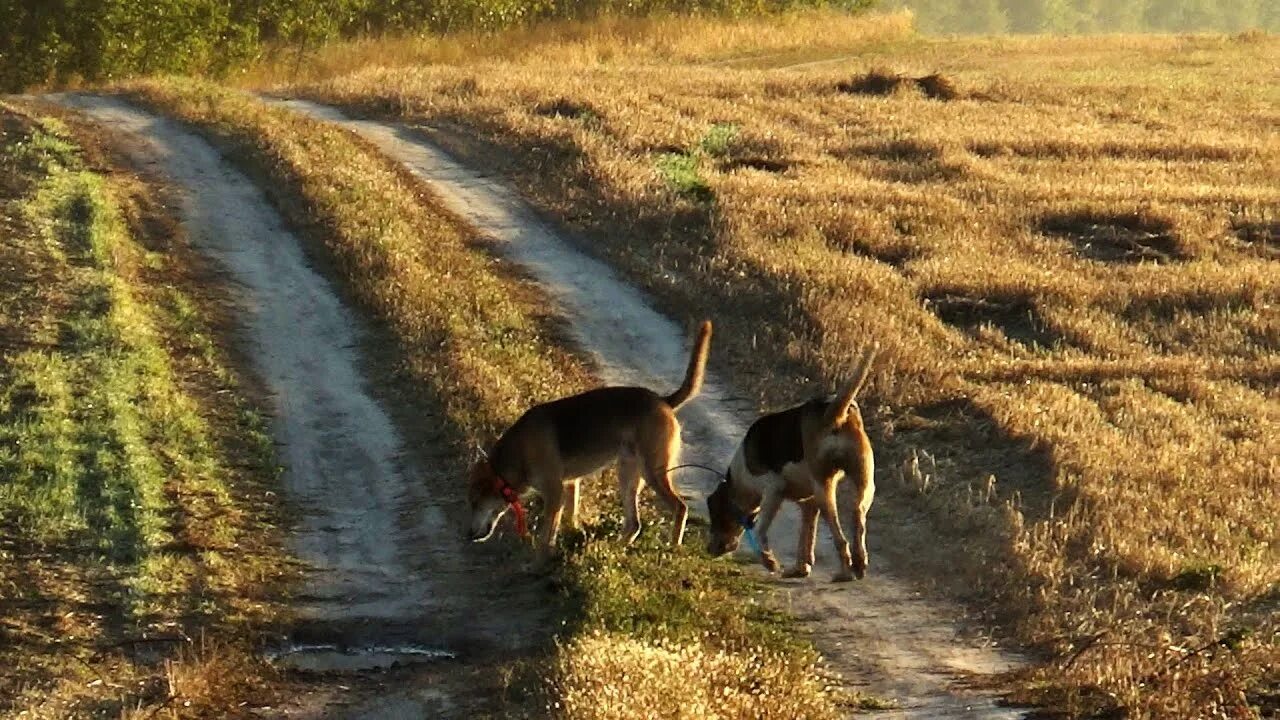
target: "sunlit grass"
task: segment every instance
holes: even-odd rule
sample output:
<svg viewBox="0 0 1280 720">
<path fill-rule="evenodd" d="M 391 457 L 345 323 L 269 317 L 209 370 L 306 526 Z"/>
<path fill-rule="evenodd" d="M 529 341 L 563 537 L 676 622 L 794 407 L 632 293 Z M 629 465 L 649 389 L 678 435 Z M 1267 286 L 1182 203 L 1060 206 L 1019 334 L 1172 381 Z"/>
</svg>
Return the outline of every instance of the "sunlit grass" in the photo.
<svg viewBox="0 0 1280 720">
<path fill-rule="evenodd" d="M 1280 39 L 1156 37 L 854 42 L 838 59 L 797 70 L 762 71 L 654 60 L 618 41 L 608 64 L 594 56 L 484 57 L 454 66 L 366 67 L 303 88 L 322 101 L 431 125 L 447 147 L 516 178 L 526 197 L 577 232 L 678 317 L 716 317 L 719 360 L 738 382 L 776 408 L 845 373 L 849 349 L 877 339 L 886 362 L 872 380 L 887 493 L 874 514 L 891 525 L 894 513 L 929 506 L 938 538 L 910 566 L 962 579 L 968 598 L 999 609 L 1005 628 L 1067 662 L 1044 669 L 1046 694 L 1081 714 L 1118 706 L 1138 716 L 1247 712 L 1247 703 L 1266 702 L 1280 657 L 1274 613 L 1280 570 L 1275 426 L 1280 412 L 1280 273 L 1276 272 L 1280 150 L 1273 127 L 1280 88 L 1243 68 L 1266 66 Z M 854 80 L 876 70 L 917 78 L 940 72 L 951 89 L 937 100 L 923 84 L 867 95 Z M 552 101 L 593 108 L 593 123 L 578 123 L 534 111 Z M 754 63 L 769 66 L 814 59 L 789 51 Z M 1238 644 L 1212 645 L 1241 627 L 1248 630 Z M 815 30 L 796 26 L 794 44 Z M 1187 654 L 1205 643 L 1224 650 Z"/>
<path fill-rule="evenodd" d="M 266 50 L 262 59 L 233 74 L 229 81 L 237 86 L 258 88 L 327 78 L 369 67 L 404 67 L 439 64 L 468 65 L 492 61 L 567 62 L 583 64 L 614 64 L 624 62 L 663 64 L 671 61 L 732 63 L 767 62 L 774 57 L 824 56 L 871 44 L 901 41 L 913 35 L 911 14 L 905 12 L 868 14 L 833 11 L 808 11 L 728 20 L 712 16 L 661 15 L 649 17 L 606 17 L 589 20 L 555 21 L 490 33 L 469 32 L 361 39 L 336 42 L 312 48 L 282 47 Z"/>
</svg>

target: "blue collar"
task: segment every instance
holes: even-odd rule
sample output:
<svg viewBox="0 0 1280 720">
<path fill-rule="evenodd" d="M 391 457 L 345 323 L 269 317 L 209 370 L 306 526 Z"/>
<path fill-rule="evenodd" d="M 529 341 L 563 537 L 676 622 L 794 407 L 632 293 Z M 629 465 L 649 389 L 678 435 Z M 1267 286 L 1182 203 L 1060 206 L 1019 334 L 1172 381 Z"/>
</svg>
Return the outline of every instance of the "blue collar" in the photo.
<svg viewBox="0 0 1280 720">
<path fill-rule="evenodd" d="M 757 555 L 763 555 L 763 550 L 754 532 L 755 521 L 747 515 L 738 514 L 738 521 L 743 528 L 748 544 Z"/>
</svg>

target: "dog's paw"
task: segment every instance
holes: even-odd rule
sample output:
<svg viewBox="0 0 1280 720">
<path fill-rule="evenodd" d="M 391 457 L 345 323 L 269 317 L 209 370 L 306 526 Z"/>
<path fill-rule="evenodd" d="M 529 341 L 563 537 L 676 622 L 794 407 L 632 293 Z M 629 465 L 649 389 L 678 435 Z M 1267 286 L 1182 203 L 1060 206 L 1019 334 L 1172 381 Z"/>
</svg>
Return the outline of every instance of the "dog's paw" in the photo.
<svg viewBox="0 0 1280 720">
<path fill-rule="evenodd" d="M 554 568 L 560 556 L 559 550 L 552 550 L 552 551 L 538 554 L 533 560 L 523 566 L 527 573 L 537 575 L 544 575 L 550 573 Z"/>
<path fill-rule="evenodd" d="M 869 563 L 865 555 L 861 555 L 859 556 L 855 556 L 852 561 L 852 570 L 857 579 L 864 579 L 867 573 Z"/>
<path fill-rule="evenodd" d="M 621 538 L 624 544 L 627 545 L 633 544 L 639 536 L 642 528 L 640 524 L 636 523 L 633 525 L 628 523 L 624 525 L 621 531 Z"/>
<path fill-rule="evenodd" d="M 786 579 L 801 579 L 806 578 L 810 575 L 811 567 L 808 563 L 799 563 L 785 572 L 782 577 Z"/>
<path fill-rule="evenodd" d="M 764 567 L 771 573 L 778 572 L 782 567 L 772 552 L 766 550 L 761 556 L 761 560 Z"/>
<path fill-rule="evenodd" d="M 846 568 L 832 577 L 832 582 L 850 582 L 855 579 L 855 575 L 852 569 Z"/>
</svg>

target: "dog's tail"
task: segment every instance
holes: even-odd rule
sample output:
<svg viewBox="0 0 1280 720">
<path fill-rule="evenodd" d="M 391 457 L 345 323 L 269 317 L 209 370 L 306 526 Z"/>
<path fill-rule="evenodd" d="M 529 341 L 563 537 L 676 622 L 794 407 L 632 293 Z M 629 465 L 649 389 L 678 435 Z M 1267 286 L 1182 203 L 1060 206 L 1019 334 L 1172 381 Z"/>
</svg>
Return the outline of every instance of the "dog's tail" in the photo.
<svg viewBox="0 0 1280 720">
<path fill-rule="evenodd" d="M 700 392 L 704 377 L 712 331 L 712 324 L 709 320 L 703 322 L 700 327 L 683 383 L 679 389 L 665 398 L 665 402 L 674 410 L 690 400 Z"/>
<path fill-rule="evenodd" d="M 878 348 L 878 343 L 867 349 L 864 353 L 855 376 L 832 404 L 828 407 L 824 421 L 827 426 L 836 426 L 843 425 L 848 416 L 850 408 L 867 380 Z"/>
</svg>

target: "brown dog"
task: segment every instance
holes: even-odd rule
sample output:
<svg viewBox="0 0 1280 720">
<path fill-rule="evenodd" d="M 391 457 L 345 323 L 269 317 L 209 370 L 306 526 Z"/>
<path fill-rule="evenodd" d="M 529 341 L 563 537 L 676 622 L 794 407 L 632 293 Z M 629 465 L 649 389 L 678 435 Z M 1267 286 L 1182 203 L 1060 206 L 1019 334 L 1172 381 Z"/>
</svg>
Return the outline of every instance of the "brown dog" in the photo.
<svg viewBox="0 0 1280 720">
<path fill-rule="evenodd" d="M 533 489 L 544 498 L 537 565 L 543 564 L 553 551 L 562 512 L 569 527 L 575 527 L 578 501 L 578 479 L 618 462 L 621 498 L 625 519 L 623 532 L 628 544 L 639 535 L 638 500 L 641 475 L 668 505 L 675 521 L 671 539 L 674 546 L 682 542 L 688 510 L 675 490 L 667 470 L 677 464 L 681 441 L 680 426 L 674 411 L 699 393 L 704 376 L 712 330 L 710 321 L 701 324 L 682 386 L 667 397 L 641 387 L 605 387 L 532 407 L 497 440 L 489 454 L 472 468 L 468 490 L 471 519 L 471 539 L 477 543 L 489 539 L 507 508 L 515 509 L 518 527 L 523 528 L 523 510 L 518 497 Z"/>
<path fill-rule="evenodd" d="M 772 573 L 780 568 L 769 544 L 768 531 L 784 499 L 798 503 L 802 518 L 796 563 L 783 577 L 807 577 L 812 568 L 819 512 L 829 526 L 843 567 L 833 580 L 846 581 L 864 577 L 869 563 L 865 544 L 866 517 L 874 496 L 873 453 L 855 400 L 870 370 L 872 352 L 865 354 L 859 375 L 835 398 L 813 400 L 785 411 L 760 417 L 752 424 L 735 454 L 725 479 L 707 499 L 711 527 L 708 550 L 715 557 L 735 550 L 746 527 L 755 524 L 764 566 Z M 852 556 L 837 513 L 836 488 L 842 477 L 849 477 L 856 486 L 857 508 L 852 520 L 857 552 Z"/>
</svg>

